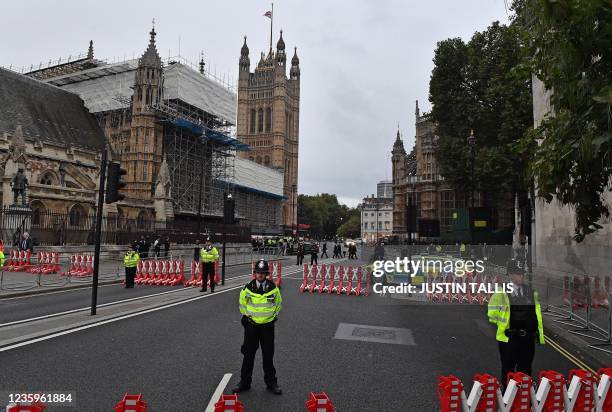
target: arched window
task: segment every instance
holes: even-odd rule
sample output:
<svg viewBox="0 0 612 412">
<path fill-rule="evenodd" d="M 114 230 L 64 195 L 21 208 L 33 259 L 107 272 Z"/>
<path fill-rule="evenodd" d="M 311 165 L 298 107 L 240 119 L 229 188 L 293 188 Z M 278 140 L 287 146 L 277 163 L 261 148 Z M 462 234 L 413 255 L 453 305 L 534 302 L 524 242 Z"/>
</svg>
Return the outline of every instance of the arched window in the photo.
<svg viewBox="0 0 612 412">
<path fill-rule="evenodd" d="M 262 163 L 262 159 L 261 156 L 257 156 L 256 161 L 259 165 L 260 164 Z"/>
<path fill-rule="evenodd" d="M 251 109 L 250 114 L 250 133 L 255 133 L 256 117 L 256 111 L 255 109 Z"/>
<path fill-rule="evenodd" d="M 268 133 L 271 129 L 272 121 L 272 112 L 270 107 L 269 106 L 266 110 L 266 130 Z"/>
<path fill-rule="evenodd" d="M 33 226 L 38 226 L 42 225 L 45 208 L 45 205 L 41 202 L 37 200 L 31 202 L 32 214 L 32 222 L 31 222 Z"/>
<path fill-rule="evenodd" d="M 76 204 L 70 209 L 69 216 L 69 225 L 72 226 L 81 226 L 84 222 L 85 214 L 86 214 L 84 209 L 80 204 Z"/>
<path fill-rule="evenodd" d="M 264 165 L 266 166 L 270 166 L 270 158 L 269 156 L 265 156 L 264 159 Z"/>
<path fill-rule="evenodd" d="M 249 156 L 249 160 L 251 161 L 255 161 L 255 160 L 253 156 Z"/>
<path fill-rule="evenodd" d="M 258 132 L 263 132 L 264 120 L 263 108 L 262 110 L 261 107 L 258 111 Z"/>
<path fill-rule="evenodd" d="M 47 171 L 41 175 L 40 182 L 41 184 L 46 185 L 57 185 L 57 179 L 56 175 L 52 172 L 51 171 Z"/>
<path fill-rule="evenodd" d="M 138 100 L 141 101 L 142 99 L 142 87 L 138 87 Z"/>
</svg>

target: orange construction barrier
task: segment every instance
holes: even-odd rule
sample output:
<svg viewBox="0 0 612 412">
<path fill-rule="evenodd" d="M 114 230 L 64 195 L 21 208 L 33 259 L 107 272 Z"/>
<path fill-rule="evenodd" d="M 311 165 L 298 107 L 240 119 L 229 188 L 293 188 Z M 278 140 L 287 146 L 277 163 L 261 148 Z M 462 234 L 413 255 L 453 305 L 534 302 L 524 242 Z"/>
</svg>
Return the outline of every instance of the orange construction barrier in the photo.
<svg viewBox="0 0 612 412">
<path fill-rule="evenodd" d="M 308 412 L 331 412 L 335 411 L 335 407 L 329 397 L 325 392 L 317 393 L 311 392 L 307 401 L 306 402 L 306 407 Z"/>
<path fill-rule="evenodd" d="M 130 395 L 126 393 L 124 396 L 123 400 L 116 404 L 115 408 L 115 412 L 146 412 L 147 408 L 146 402 L 142 398 L 142 394 L 134 395 Z"/>
<path fill-rule="evenodd" d="M 214 406 L 214 412 L 244 412 L 244 407 L 242 403 L 238 399 L 237 395 L 233 394 L 234 395 L 222 395 L 218 402 Z"/>
</svg>

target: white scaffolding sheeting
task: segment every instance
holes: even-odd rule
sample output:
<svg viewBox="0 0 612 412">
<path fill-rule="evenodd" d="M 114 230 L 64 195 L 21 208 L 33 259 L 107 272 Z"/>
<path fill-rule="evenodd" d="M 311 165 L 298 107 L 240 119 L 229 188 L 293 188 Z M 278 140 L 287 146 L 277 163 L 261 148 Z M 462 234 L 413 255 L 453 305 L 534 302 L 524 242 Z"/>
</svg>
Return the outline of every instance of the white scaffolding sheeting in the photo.
<svg viewBox="0 0 612 412">
<path fill-rule="evenodd" d="M 173 63 L 168 65 L 164 69 L 164 99 L 178 99 L 204 111 L 210 113 L 231 124 L 236 124 L 237 95 L 214 81 L 185 65 L 181 63 Z"/>
<path fill-rule="evenodd" d="M 80 95 L 90 112 L 95 113 L 127 108 L 125 102 L 132 98 L 135 72 L 138 66 L 138 59 L 132 59 L 121 63 L 109 64 L 49 79 L 45 81 Z M 196 108 L 213 115 L 231 124 L 236 124 L 237 95 L 222 85 L 193 69 L 179 62 L 172 62 L 164 66 L 164 85 L 163 96 L 164 100 L 180 100 Z"/>
<path fill-rule="evenodd" d="M 235 184 L 279 196 L 283 196 L 283 173 L 244 158 L 236 157 L 235 162 L 235 173 L 234 180 Z"/>
</svg>

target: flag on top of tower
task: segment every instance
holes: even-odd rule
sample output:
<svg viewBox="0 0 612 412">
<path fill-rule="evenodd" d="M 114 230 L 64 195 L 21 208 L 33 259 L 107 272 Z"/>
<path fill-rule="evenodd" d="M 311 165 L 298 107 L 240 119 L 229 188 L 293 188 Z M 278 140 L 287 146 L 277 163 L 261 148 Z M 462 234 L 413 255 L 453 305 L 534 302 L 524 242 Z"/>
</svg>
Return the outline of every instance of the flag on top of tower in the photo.
<svg viewBox="0 0 612 412">
<path fill-rule="evenodd" d="M 272 18 L 272 11 L 268 11 L 262 16 L 265 16 L 269 18 Z"/>
</svg>

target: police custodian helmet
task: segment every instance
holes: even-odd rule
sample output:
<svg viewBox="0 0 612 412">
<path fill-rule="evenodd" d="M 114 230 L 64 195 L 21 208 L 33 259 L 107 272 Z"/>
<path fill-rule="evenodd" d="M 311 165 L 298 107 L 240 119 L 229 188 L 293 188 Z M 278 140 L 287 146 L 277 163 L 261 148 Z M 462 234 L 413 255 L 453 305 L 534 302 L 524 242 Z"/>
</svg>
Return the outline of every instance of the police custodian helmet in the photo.
<svg viewBox="0 0 612 412">
<path fill-rule="evenodd" d="M 260 259 L 256 264 L 254 269 L 254 273 L 263 273 L 268 274 L 269 272 L 269 265 L 267 261 L 263 259 Z"/>
</svg>

